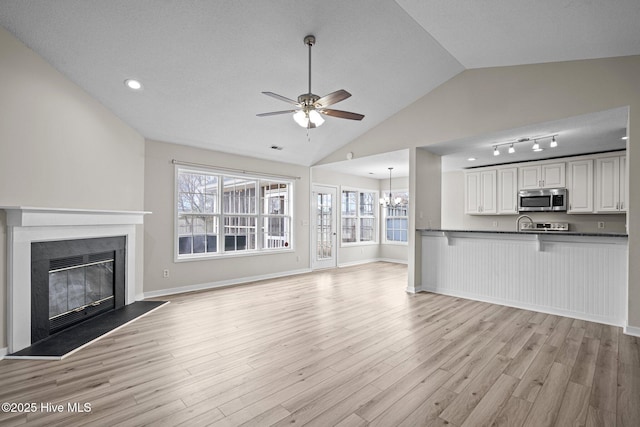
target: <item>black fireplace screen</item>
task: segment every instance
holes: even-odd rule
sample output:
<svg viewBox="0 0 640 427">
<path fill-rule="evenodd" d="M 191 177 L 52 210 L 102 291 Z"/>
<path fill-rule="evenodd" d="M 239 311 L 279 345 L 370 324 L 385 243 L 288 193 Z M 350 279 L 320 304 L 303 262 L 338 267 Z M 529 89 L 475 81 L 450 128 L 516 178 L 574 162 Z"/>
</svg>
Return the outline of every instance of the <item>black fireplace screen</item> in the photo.
<svg viewBox="0 0 640 427">
<path fill-rule="evenodd" d="M 87 264 L 66 266 L 60 266 L 64 260 L 52 260 L 49 273 L 49 316 L 50 320 L 74 311 L 83 309 L 89 306 L 96 306 L 113 298 L 114 276 L 114 265 L 113 252 L 91 256 L 95 258 L 106 258 L 102 260 L 93 261 Z M 75 263 L 72 258 L 69 263 Z"/>
</svg>

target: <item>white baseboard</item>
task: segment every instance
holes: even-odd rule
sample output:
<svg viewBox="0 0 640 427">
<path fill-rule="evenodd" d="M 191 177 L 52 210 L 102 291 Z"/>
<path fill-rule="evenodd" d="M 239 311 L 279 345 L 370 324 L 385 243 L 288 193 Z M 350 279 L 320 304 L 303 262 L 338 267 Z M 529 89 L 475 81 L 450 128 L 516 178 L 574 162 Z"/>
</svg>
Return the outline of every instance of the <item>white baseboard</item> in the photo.
<svg viewBox="0 0 640 427">
<path fill-rule="evenodd" d="M 307 273 L 311 272 L 311 269 L 301 269 L 284 272 L 246 277 L 206 283 L 160 290 L 156 291 L 144 292 L 143 296 L 145 299 L 190 292 L 238 285 L 257 281 L 278 278 Z"/>
<path fill-rule="evenodd" d="M 408 265 L 408 261 L 407 260 L 403 260 L 387 258 L 380 258 L 376 261 L 384 262 L 400 264 Z"/>
<path fill-rule="evenodd" d="M 363 259 L 365 260 L 360 260 L 344 263 L 338 263 L 338 268 L 349 267 L 354 266 L 371 263 L 378 261 L 378 259 Z"/>
<path fill-rule="evenodd" d="M 386 258 L 376 258 L 374 259 L 367 259 L 355 261 L 344 263 L 338 263 L 338 268 L 348 267 L 377 262 L 385 262 L 403 264 L 407 265 L 409 263 L 405 260 L 402 260 Z"/>
<path fill-rule="evenodd" d="M 627 335 L 636 336 L 636 337 L 640 337 L 640 327 L 635 327 L 627 325 L 624 328 L 623 332 Z"/>
<path fill-rule="evenodd" d="M 621 327 L 625 324 L 623 320 L 591 315 L 591 316 L 584 313 L 556 309 L 544 306 L 540 306 L 507 300 L 497 299 L 465 292 L 436 289 L 423 286 L 422 291 L 446 295 L 495 304 L 544 313 L 599 323 Z M 635 329 L 640 332 L 640 329 L 636 328 Z"/>
</svg>

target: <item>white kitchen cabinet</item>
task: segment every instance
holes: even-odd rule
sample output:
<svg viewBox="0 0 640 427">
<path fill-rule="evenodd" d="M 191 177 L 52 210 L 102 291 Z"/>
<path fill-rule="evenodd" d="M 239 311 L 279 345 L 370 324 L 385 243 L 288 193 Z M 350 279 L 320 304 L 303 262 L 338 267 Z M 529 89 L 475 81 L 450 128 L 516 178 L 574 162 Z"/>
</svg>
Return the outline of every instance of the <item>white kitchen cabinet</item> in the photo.
<svg viewBox="0 0 640 427">
<path fill-rule="evenodd" d="M 591 213 L 594 211 L 593 198 L 593 160 L 590 159 L 568 162 L 567 186 L 568 192 L 568 213 Z"/>
<path fill-rule="evenodd" d="M 627 207 L 626 192 L 626 156 L 617 156 L 613 157 L 596 158 L 596 212 L 603 213 L 611 213 L 626 212 Z"/>
<path fill-rule="evenodd" d="M 560 163 L 551 163 L 526 166 L 522 166 L 518 168 L 519 174 L 519 189 L 527 189 L 550 188 L 565 187 L 565 162 Z"/>
<path fill-rule="evenodd" d="M 496 169 L 465 173 L 465 214 L 497 214 L 496 189 Z"/>
<path fill-rule="evenodd" d="M 497 174 L 497 201 L 498 205 L 497 210 L 497 214 L 518 214 L 517 198 L 518 184 L 518 169 L 515 167 L 509 168 L 498 169 Z"/>
</svg>

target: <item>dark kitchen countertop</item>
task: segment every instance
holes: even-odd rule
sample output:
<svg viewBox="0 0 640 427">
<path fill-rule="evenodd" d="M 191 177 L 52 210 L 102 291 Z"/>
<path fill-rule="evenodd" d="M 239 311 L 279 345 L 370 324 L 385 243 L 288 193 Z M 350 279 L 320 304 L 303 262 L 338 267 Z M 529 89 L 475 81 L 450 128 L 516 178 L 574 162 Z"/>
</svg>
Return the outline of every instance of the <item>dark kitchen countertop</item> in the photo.
<svg viewBox="0 0 640 427">
<path fill-rule="evenodd" d="M 578 236 L 601 237 L 616 237 L 627 238 L 629 234 L 623 233 L 590 233 L 584 232 L 562 231 L 521 231 L 523 232 L 513 231 L 487 230 L 439 229 L 416 229 L 421 232 L 433 232 L 456 233 L 475 233 L 498 234 L 525 235 L 549 235 Z"/>
</svg>

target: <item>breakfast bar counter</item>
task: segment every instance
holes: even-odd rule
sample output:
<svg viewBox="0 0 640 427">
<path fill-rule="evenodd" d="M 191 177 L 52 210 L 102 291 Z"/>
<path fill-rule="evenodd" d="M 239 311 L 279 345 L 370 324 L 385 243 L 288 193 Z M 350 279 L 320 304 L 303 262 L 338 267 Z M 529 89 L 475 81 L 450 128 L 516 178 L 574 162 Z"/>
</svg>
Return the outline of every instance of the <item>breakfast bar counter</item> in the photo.
<svg viewBox="0 0 640 427">
<path fill-rule="evenodd" d="M 421 231 L 422 272 L 421 290 L 511 306 L 624 327 L 627 307 L 627 277 L 628 239 L 627 234 L 535 231 L 519 232 L 509 231 L 459 230 L 425 229 Z"/>
</svg>

